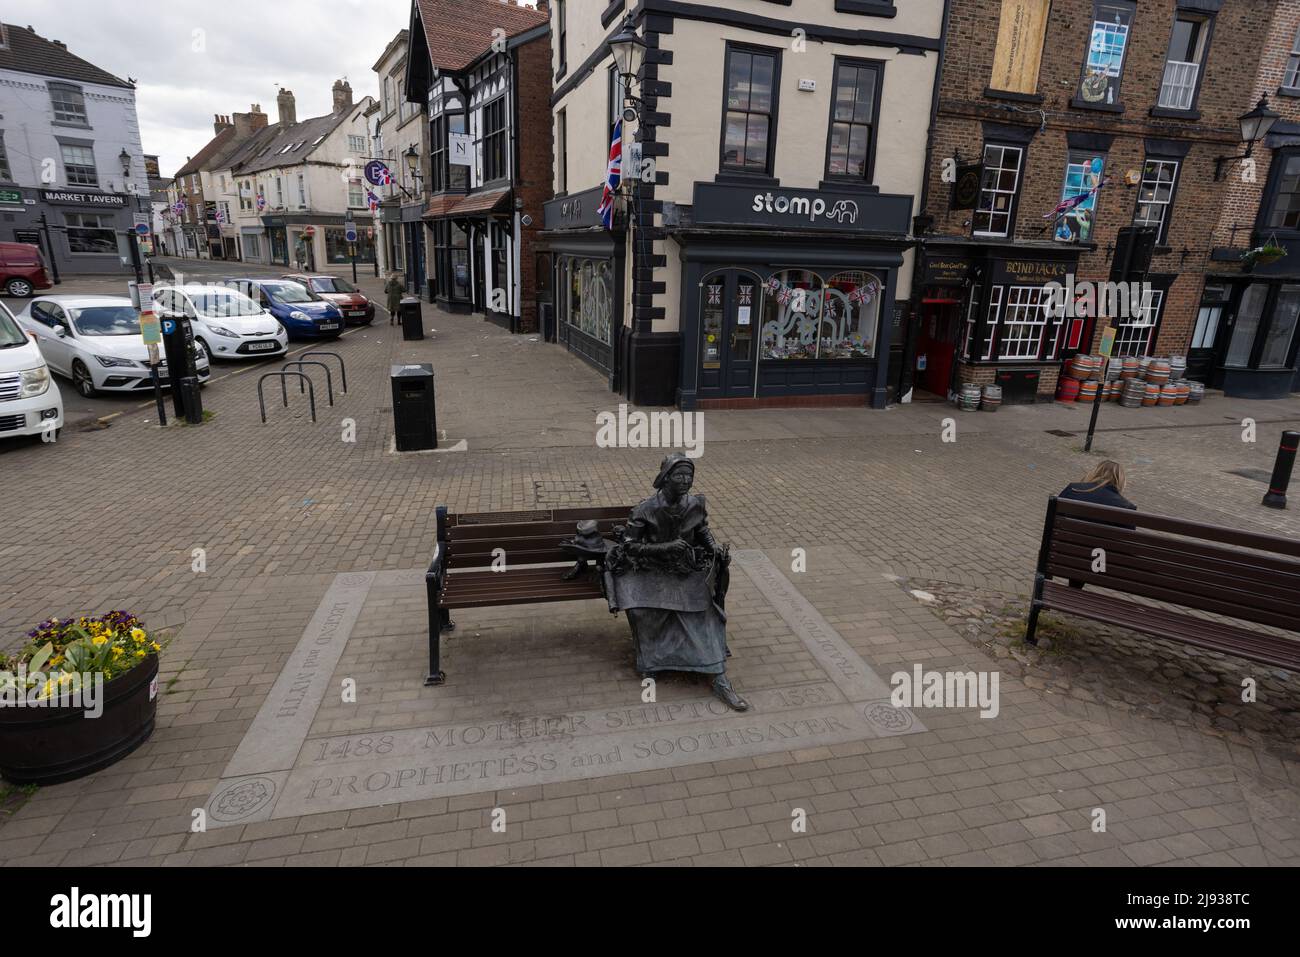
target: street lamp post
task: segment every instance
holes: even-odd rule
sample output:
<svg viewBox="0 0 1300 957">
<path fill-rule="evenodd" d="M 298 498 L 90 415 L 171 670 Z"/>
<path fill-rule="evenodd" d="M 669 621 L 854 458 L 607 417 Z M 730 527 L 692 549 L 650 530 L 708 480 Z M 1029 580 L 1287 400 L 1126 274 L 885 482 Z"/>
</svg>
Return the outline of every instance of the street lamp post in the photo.
<svg viewBox="0 0 1300 957">
<path fill-rule="evenodd" d="M 134 271 L 137 284 L 144 281 L 141 259 L 137 235 L 135 231 L 134 222 L 127 232 L 131 263 Z M 123 147 L 119 157 L 124 179 L 124 184 L 129 181 L 132 157 Z"/>
<path fill-rule="evenodd" d="M 653 127 L 649 120 L 644 88 L 639 88 L 641 98 L 632 94 L 633 85 L 639 83 L 646 47 L 645 41 L 637 34 L 634 16 L 629 13 L 624 20 L 620 32 L 608 42 L 623 85 L 624 104 L 623 123 L 634 121 L 638 124 L 637 136 L 642 144 L 651 138 Z M 652 240 L 647 254 L 640 251 L 644 235 L 648 235 L 653 223 L 653 214 L 647 212 L 641 189 L 641 169 L 633 169 L 631 173 L 634 181 L 630 194 L 632 208 L 629 220 L 633 230 L 631 251 L 632 261 L 632 343 L 636 344 L 637 336 L 651 331 L 651 314 L 654 293 L 645 291 L 642 274 L 643 270 L 652 274 L 653 252 Z M 631 368 L 623 369 L 625 393 L 634 400 Z M 629 367 L 632 363 L 632 350 L 626 352 Z M 622 176 L 625 182 L 629 170 L 624 164 Z M 628 142 L 625 131 L 623 141 Z"/>
</svg>

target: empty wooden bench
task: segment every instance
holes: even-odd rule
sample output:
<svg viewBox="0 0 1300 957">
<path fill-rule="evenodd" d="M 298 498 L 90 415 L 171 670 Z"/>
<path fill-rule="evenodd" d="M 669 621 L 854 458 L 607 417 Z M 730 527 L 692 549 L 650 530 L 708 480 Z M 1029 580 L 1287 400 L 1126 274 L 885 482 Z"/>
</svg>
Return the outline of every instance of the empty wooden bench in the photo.
<svg viewBox="0 0 1300 957">
<path fill-rule="evenodd" d="M 1046 608 L 1293 670 L 1300 665 L 1300 540 L 1250 532 L 1163 516 L 1051 497 L 1047 510 L 1026 636 L 1034 644 L 1039 612 Z M 1124 596 L 1133 596 L 1236 619 L 1239 625 L 1137 602 Z M 1281 636 L 1249 625 L 1268 625 L 1297 634 Z M 1084 582 L 1081 590 L 1053 578 Z"/>
<path fill-rule="evenodd" d="M 449 613 L 454 609 L 604 598 L 602 584 L 594 562 L 589 562 L 587 573 L 566 581 L 563 576 L 575 566 L 575 555 L 560 548 L 560 542 L 574 537 L 578 521 L 595 520 L 602 535 L 609 535 L 617 524 L 626 524 L 633 506 L 572 508 L 450 514 L 445 506 L 437 507 L 437 540 L 434 555 L 425 577 L 429 623 L 429 671 L 425 685 L 441 685 L 446 677 L 440 666 L 440 635 L 456 626 Z M 504 567 L 493 568 L 494 556 L 504 560 Z"/>
</svg>

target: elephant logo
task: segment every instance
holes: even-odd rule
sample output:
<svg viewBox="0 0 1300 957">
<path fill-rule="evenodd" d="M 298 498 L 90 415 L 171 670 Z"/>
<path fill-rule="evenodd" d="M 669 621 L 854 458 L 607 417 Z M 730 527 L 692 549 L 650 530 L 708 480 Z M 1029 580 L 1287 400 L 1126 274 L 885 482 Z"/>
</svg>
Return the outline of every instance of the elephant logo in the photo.
<svg viewBox="0 0 1300 957">
<path fill-rule="evenodd" d="M 858 207 L 856 202 L 847 200 L 840 200 L 825 214 L 827 219 L 834 219 L 841 224 L 847 219 L 848 223 L 852 224 L 856 223 L 858 212 Z"/>
</svg>

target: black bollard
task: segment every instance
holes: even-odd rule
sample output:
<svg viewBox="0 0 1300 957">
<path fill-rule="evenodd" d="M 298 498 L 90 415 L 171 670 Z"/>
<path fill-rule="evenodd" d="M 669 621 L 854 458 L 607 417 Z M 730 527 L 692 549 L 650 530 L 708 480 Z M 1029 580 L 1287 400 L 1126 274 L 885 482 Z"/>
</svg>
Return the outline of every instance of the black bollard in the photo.
<svg viewBox="0 0 1300 957">
<path fill-rule="evenodd" d="M 1273 472 L 1269 484 L 1269 488 L 1263 499 L 1262 504 L 1270 508 L 1285 509 L 1287 503 L 1286 494 L 1300 441 L 1300 431 L 1284 431 L 1281 438 Z"/>
</svg>

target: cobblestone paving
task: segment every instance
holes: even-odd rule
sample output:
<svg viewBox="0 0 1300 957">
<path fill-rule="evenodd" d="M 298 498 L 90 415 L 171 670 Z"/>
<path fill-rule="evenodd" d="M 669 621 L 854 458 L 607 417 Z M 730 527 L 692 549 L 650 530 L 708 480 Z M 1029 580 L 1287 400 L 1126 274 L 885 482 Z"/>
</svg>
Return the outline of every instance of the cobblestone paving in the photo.
<svg viewBox="0 0 1300 957">
<path fill-rule="evenodd" d="M 40 790 L 0 825 L 0 860 L 17 864 L 648 864 L 1289 863 L 1300 859 L 1299 768 L 1261 746 L 1038 688 L 1004 672 L 1001 716 L 987 721 L 971 710 L 923 712 L 926 733 L 625 775 L 249 824 L 190 834 L 191 813 L 209 795 L 337 572 L 423 568 L 432 548 L 435 503 L 461 510 L 535 507 L 541 481 L 567 504 L 632 502 L 645 495 L 662 451 L 594 448 L 594 413 L 618 406 L 591 371 L 555 346 L 508 335 L 480 320 L 425 310 L 430 339 L 407 344 L 383 323 L 351 334 L 337 345 L 347 360 L 350 391 L 311 423 L 301 396 L 270 403 L 267 425 L 259 424 L 253 374 L 242 370 L 209 388 L 205 401 L 217 416 L 202 428 L 156 428 L 146 410 L 118 418 L 109 429 L 0 450 L 0 622 L 9 637 L 45 617 L 124 606 L 180 634 L 163 663 L 158 731 L 137 753 L 91 778 Z M 876 671 L 1001 667 L 887 575 L 1015 594 L 1029 587 L 1045 498 L 1087 469 L 1080 438 L 1046 434 L 1087 427 L 1082 409 L 1049 407 L 964 415 L 938 403 L 879 411 L 855 410 L 708 413 L 698 480 L 719 538 L 787 563 L 793 548 L 808 550 L 808 572 L 790 579 Z M 453 680 L 444 690 L 422 688 L 424 633 L 356 634 L 335 675 L 356 675 L 385 702 L 366 722 L 421 727 L 462 706 L 532 713 L 559 696 L 567 705 L 636 687 L 606 611 L 589 602 L 566 628 L 557 606 L 463 612 L 445 661 Z M 1096 448 L 1131 468 L 1131 497 L 1148 509 L 1288 534 L 1300 532 L 1297 512 L 1260 509 L 1263 484 L 1229 471 L 1269 468 L 1278 431 L 1300 424 L 1300 402 L 1245 403 L 1219 399 L 1175 410 L 1104 409 Z M 429 360 L 437 370 L 439 428 L 469 449 L 404 456 L 391 452 L 390 363 Z M 732 665 L 743 691 L 800 670 L 800 652 L 775 645 Z M 735 628 L 756 638 L 766 630 L 763 612 L 738 599 Z M 321 732 L 347 729 L 352 718 L 331 702 L 315 718 Z M 519 826 L 497 835 L 487 826 L 488 811 L 500 805 Z M 394 619 L 419 619 L 418 597 L 394 604 Z M 809 810 L 808 834 L 791 834 L 791 808 Z M 1109 831 L 1090 831 L 1092 808 L 1107 808 Z M 958 442 L 940 441 L 941 419 L 956 418 Z M 1240 441 L 1246 415 L 1259 421 L 1257 443 Z M 206 572 L 193 572 L 194 548 L 205 549 Z M 342 442 L 347 418 L 356 421 L 356 442 Z"/>
</svg>

